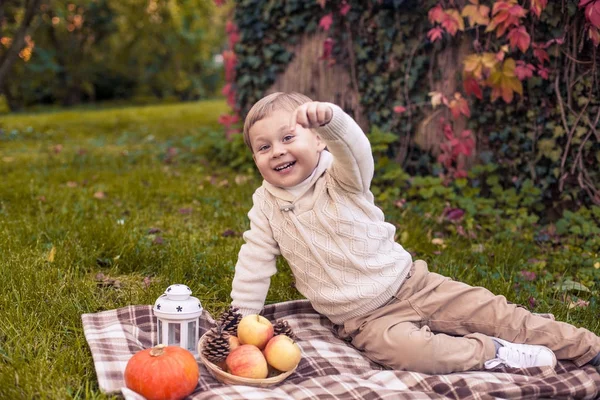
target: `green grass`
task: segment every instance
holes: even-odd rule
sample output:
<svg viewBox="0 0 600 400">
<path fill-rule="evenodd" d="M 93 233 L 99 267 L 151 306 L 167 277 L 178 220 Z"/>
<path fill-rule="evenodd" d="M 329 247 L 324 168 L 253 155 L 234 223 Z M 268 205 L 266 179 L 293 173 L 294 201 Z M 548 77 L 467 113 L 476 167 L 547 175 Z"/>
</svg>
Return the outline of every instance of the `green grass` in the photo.
<svg viewBox="0 0 600 400">
<path fill-rule="evenodd" d="M 242 233 L 248 226 L 247 213 L 251 205 L 251 195 L 261 180 L 254 174 L 240 175 L 207 160 L 201 143 L 215 131 L 218 115 L 227 108 L 222 100 L 205 102 L 117 109 L 54 112 L 31 115 L 3 116 L 0 125 L 0 253 L 0 399 L 109 398 L 99 392 L 91 356 L 82 331 L 81 315 L 133 304 L 152 304 L 170 283 L 186 283 L 212 314 L 228 306 L 230 286 Z M 539 302 L 536 311 L 555 313 L 558 318 L 600 332 L 594 295 L 588 309 L 568 308 L 561 293 L 553 289 L 557 276 L 568 276 L 571 263 L 561 263 L 563 249 L 542 249 L 520 236 L 506 241 L 471 242 L 458 237 L 446 237 L 446 249 L 431 244 L 431 220 L 421 215 L 389 208 L 388 219 L 398 224 L 405 247 L 430 263 L 430 269 L 507 296 L 512 301 L 524 303 L 532 296 Z M 277 302 L 301 297 L 292 287 L 293 280 L 284 262 L 279 264 L 281 272 L 274 278 L 267 302 Z M 531 268 L 528 260 L 545 251 L 556 252 L 555 262 L 545 266 L 554 278 L 524 282 L 518 271 Z M 118 285 L 98 285 L 99 272 L 107 279 L 118 280 Z M 515 292 L 514 283 L 520 283 L 520 290 Z M 223 235 L 229 229 L 236 234 Z"/>
</svg>

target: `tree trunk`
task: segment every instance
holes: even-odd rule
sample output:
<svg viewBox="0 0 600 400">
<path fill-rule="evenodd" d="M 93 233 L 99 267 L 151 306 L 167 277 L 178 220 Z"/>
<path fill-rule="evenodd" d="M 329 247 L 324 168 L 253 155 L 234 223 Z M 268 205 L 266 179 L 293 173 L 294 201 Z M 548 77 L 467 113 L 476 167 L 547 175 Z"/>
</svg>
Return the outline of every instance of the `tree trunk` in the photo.
<svg viewBox="0 0 600 400">
<path fill-rule="evenodd" d="M 11 46 L 0 59 L 0 89 L 4 86 L 3 84 L 7 78 L 12 67 L 16 61 L 20 52 L 25 44 L 25 39 L 28 30 L 34 18 L 38 11 L 41 0 L 29 0 L 26 4 L 26 8 L 25 15 L 18 30 L 13 38 Z"/>
<path fill-rule="evenodd" d="M 22 105 L 18 100 L 14 98 L 13 94 L 11 92 L 7 82 L 5 81 L 1 87 L 0 86 L 0 91 L 4 96 L 8 107 L 11 112 L 13 112 L 18 111 L 22 109 Z"/>
</svg>

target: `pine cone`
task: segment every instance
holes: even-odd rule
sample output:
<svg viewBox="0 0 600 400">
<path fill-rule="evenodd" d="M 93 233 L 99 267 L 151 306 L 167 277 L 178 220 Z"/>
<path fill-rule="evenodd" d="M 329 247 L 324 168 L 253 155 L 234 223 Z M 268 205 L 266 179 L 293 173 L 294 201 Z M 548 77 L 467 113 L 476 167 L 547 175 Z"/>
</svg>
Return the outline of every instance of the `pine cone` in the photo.
<svg viewBox="0 0 600 400">
<path fill-rule="evenodd" d="M 242 318 L 242 314 L 239 313 L 237 307 L 230 306 L 228 310 L 222 313 L 217 320 L 216 323 L 218 326 L 222 326 L 223 330 L 234 336 L 237 336 L 237 328 L 239 323 Z"/>
<path fill-rule="evenodd" d="M 277 321 L 274 325 L 274 336 L 283 334 L 289 337 L 294 340 L 296 340 L 296 337 L 292 329 L 289 325 L 289 323 L 285 320 L 281 320 L 283 321 Z"/>
<path fill-rule="evenodd" d="M 230 347 L 229 340 L 230 334 L 222 329 L 221 326 L 217 326 L 206 333 L 207 337 L 202 350 L 202 354 L 210 361 L 217 364 L 225 360 L 230 351 Z"/>
</svg>

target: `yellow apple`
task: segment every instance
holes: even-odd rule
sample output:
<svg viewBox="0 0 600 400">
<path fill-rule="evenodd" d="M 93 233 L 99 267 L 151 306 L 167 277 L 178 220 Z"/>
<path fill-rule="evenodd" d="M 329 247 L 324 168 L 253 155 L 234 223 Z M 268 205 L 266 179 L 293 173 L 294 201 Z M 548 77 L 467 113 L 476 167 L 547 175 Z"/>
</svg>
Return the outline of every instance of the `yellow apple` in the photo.
<svg viewBox="0 0 600 400">
<path fill-rule="evenodd" d="M 287 336 L 282 334 L 274 337 L 268 342 L 263 352 L 268 364 L 280 371 L 286 372 L 294 369 L 301 359 L 301 352 L 300 348 L 292 339 Z"/>
<path fill-rule="evenodd" d="M 271 322 L 266 318 L 257 314 L 244 316 L 240 321 L 237 330 L 237 336 L 241 344 L 251 344 L 262 350 L 270 339 L 273 337 L 274 332 L 274 328 Z"/>
<path fill-rule="evenodd" d="M 265 379 L 268 375 L 268 366 L 265 358 L 260 349 L 253 345 L 245 344 L 246 345 L 241 345 L 229 353 L 226 360 L 227 369 L 231 374 L 242 377 L 258 379 Z"/>
</svg>

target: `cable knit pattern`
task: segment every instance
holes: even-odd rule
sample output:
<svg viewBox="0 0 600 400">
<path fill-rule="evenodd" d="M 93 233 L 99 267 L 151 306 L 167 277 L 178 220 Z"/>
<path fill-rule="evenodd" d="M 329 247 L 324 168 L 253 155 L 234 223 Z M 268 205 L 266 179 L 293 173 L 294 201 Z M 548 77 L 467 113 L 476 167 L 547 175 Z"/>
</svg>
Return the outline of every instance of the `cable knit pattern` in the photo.
<svg viewBox="0 0 600 400">
<path fill-rule="evenodd" d="M 296 287 L 312 304 L 315 309 L 335 323 L 370 312 L 389 301 L 404 281 L 412 262 L 411 255 L 399 244 L 394 241 L 395 227 L 385 221 L 383 212 L 376 206 L 369 188 L 373 174 L 374 164 L 368 139 L 356 123 L 337 106 L 331 105 L 334 111 L 331 123 L 317 130 L 331 152 L 323 151 L 310 185 L 297 197 L 282 188 L 277 188 L 265 181 L 253 196 L 254 205 L 249 214 L 251 229 L 244 233 L 245 243 L 240 250 L 231 292 L 232 302 L 243 314 L 258 313 L 263 307 L 272 275 L 276 272 L 275 264 L 277 255 L 281 254 L 288 262 L 296 279 Z"/>
</svg>

